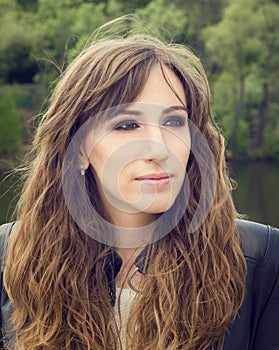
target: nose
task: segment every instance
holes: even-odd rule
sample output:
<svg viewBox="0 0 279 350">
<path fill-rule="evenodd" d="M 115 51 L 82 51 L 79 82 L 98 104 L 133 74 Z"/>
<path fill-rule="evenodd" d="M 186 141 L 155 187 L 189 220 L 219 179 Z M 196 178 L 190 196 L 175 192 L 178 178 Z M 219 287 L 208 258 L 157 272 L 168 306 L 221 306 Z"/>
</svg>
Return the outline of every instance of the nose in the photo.
<svg viewBox="0 0 279 350">
<path fill-rule="evenodd" d="M 146 159 L 151 160 L 163 161 L 169 157 L 169 151 L 164 137 L 162 128 L 160 126 L 150 125 L 146 128 L 146 134 L 145 136 L 146 140 L 145 155 Z"/>
</svg>

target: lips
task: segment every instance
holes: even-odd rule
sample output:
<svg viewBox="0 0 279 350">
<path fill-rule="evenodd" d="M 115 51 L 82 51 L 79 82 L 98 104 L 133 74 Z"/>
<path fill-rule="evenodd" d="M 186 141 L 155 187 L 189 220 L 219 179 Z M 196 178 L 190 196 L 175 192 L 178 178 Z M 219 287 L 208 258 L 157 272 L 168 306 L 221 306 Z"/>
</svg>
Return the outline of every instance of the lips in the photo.
<svg viewBox="0 0 279 350">
<path fill-rule="evenodd" d="M 150 174 L 144 175 L 138 177 L 137 176 L 135 180 L 138 181 L 143 184 L 150 185 L 157 187 L 162 187 L 168 185 L 172 176 L 173 175 L 171 175 L 167 173 L 158 173 L 160 174 L 155 173 L 154 174 Z"/>
<path fill-rule="evenodd" d="M 137 177 L 136 180 L 157 180 L 169 178 L 171 177 L 171 175 L 167 173 L 161 173 L 159 174 L 150 174 Z"/>
</svg>

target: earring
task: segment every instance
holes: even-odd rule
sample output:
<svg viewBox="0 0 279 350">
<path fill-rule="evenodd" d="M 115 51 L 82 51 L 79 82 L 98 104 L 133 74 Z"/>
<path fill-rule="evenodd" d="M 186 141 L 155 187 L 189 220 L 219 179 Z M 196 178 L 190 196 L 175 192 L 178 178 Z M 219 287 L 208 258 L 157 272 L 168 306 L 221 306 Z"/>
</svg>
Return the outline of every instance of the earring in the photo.
<svg viewBox="0 0 279 350">
<path fill-rule="evenodd" d="M 81 168 L 80 172 L 83 177 L 85 175 L 85 171 L 82 165 L 82 170 Z"/>
</svg>

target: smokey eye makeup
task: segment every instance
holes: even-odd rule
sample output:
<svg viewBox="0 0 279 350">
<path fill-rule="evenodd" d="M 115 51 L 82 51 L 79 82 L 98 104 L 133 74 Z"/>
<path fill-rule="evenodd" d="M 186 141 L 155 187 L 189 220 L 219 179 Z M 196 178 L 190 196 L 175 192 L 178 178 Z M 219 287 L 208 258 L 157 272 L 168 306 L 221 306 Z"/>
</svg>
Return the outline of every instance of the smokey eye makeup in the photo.
<svg viewBox="0 0 279 350">
<path fill-rule="evenodd" d="M 119 122 L 115 125 L 113 126 L 113 130 L 121 131 L 125 131 L 134 130 L 140 127 L 140 123 L 134 120 L 124 120 Z"/>
<path fill-rule="evenodd" d="M 186 117 L 180 116 L 170 116 L 166 118 L 163 124 L 163 126 L 168 127 L 172 127 L 176 128 L 183 127 L 186 125 Z"/>
<path fill-rule="evenodd" d="M 122 120 L 113 125 L 112 130 L 117 131 L 129 131 L 134 130 L 139 128 L 145 124 L 151 124 L 153 123 L 144 122 L 132 119 L 127 119 L 129 120 Z M 164 119 L 158 126 L 162 126 L 168 128 L 168 127 L 173 128 L 180 128 L 185 126 L 186 124 L 186 117 L 182 116 L 175 115 L 173 116 L 169 116 Z"/>
<path fill-rule="evenodd" d="M 108 129 L 112 131 L 122 132 L 123 131 L 133 131 L 142 127 L 146 125 L 156 125 L 160 127 L 169 128 L 180 128 L 184 127 L 187 123 L 188 115 L 187 111 L 181 106 L 177 106 L 166 108 L 160 111 L 154 110 L 154 105 L 150 108 L 143 108 L 142 105 L 140 109 L 132 109 L 120 108 L 112 114 L 109 122 Z"/>
</svg>

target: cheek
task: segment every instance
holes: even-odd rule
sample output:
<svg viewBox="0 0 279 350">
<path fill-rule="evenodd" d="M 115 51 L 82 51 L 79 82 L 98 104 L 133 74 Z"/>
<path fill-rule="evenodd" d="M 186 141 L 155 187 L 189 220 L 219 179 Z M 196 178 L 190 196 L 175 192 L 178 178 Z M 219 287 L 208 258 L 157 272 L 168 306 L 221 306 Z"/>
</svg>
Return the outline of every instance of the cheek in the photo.
<svg viewBox="0 0 279 350">
<path fill-rule="evenodd" d="M 104 151 L 99 147 L 95 147 L 91 152 L 89 156 L 89 162 L 95 176 L 97 176 L 98 180 L 100 181 L 102 177 L 103 171 L 105 165 L 106 159 L 106 155 Z"/>
<path fill-rule="evenodd" d="M 111 162 L 115 150 L 114 143 L 110 141 L 108 135 L 103 136 L 102 138 L 101 138 L 98 133 L 87 142 L 87 151 L 89 155 L 88 159 L 90 164 L 94 171 L 94 172 L 98 177 L 100 180 L 106 166 L 108 162 Z"/>
<path fill-rule="evenodd" d="M 123 172 L 125 173 L 126 169 L 125 164 L 127 163 L 123 156 L 123 152 L 119 152 L 117 147 L 112 147 L 112 145 L 108 143 L 101 143 L 94 147 L 94 148 L 90 154 L 89 159 L 90 165 L 99 183 L 106 186 L 110 183 L 115 183 L 115 181 L 119 181 Z"/>
<path fill-rule="evenodd" d="M 185 129 L 174 131 L 176 132 L 167 132 L 165 135 L 165 139 L 167 146 L 171 152 L 171 157 L 178 162 L 185 168 L 187 165 L 190 153 L 191 143 L 191 139 L 188 127 L 186 131 Z"/>
<path fill-rule="evenodd" d="M 182 168 L 186 168 L 188 161 L 190 153 L 190 147 L 186 146 L 184 142 L 178 141 L 171 149 L 176 158 L 176 162 L 177 161 L 184 167 Z"/>
<path fill-rule="evenodd" d="M 182 161 L 186 169 L 186 165 L 187 166 L 190 154 L 190 148 L 187 147 L 184 151 L 183 153 L 183 157 Z"/>
</svg>

